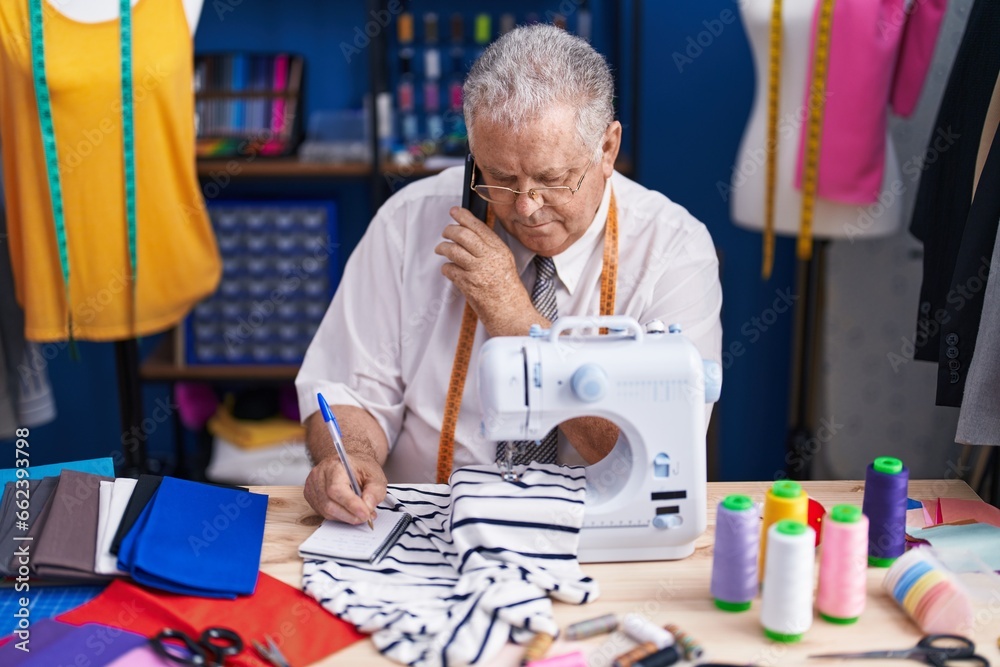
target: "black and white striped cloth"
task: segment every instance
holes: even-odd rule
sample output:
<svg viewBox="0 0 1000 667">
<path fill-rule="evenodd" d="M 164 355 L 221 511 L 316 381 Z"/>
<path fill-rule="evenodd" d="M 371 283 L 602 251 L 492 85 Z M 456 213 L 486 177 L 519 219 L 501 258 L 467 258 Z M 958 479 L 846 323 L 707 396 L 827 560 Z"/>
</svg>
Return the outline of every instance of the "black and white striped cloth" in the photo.
<svg viewBox="0 0 1000 667">
<path fill-rule="evenodd" d="M 390 486 L 383 507 L 410 513 L 415 518 L 401 539 L 378 564 L 313 560 L 304 561 L 303 590 L 318 600 L 326 609 L 370 634 L 380 653 L 403 664 L 426 667 L 487 663 L 506 642 L 525 643 L 538 631 L 558 635 L 558 626 L 552 617 L 551 598 L 580 605 L 598 597 L 598 583 L 583 575 L 576 557 L 584 511 L 585 468 L 533 463 L 526 469 L 518 483 L 502 482 L 496 466 L 468 467 L 453 472 L 450 485 Z"/>
</svg>

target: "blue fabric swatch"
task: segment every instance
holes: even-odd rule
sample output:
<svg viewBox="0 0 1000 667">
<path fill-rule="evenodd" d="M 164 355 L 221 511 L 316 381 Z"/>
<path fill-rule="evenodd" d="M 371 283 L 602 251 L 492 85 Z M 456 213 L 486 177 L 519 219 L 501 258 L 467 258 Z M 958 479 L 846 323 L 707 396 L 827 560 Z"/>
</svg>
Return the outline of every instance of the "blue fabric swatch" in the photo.
<svg viewBox="0 0 1000 667">
<path fill-rule="evenodd" d="M 38 479 L 51 476 L 58 476 L 62 470 L 71 470 L 99 475 L 113 478 L 115 475 L 113 459 L 109 457 L 37 466 L 32 466 L 22 469 L 28 472 L 28 479 Z M 17 480 L 17 468 L 0 469 L 0 488 L 8 482 Z"/>
<path fill-rule="evenodd" d="M 129 572 L 138 583 L 180 594 L 225 598 L 252 594 L 256 587 L 268 499 L 266 495 L 165 477 L 157 491 L 123 541 L 119 550 L 119 567 Z"/>
</svg>

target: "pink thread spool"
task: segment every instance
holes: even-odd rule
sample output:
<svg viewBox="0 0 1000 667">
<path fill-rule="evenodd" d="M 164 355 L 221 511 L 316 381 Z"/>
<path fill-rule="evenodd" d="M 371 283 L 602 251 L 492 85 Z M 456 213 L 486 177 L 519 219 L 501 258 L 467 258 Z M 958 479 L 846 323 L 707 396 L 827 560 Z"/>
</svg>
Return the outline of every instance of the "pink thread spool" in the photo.
<svg viewBox="0 0 1000 667">
<path fill-rule="evenodd" d="M 833 507 L 830 514 L 823 523 L 823 535 L 819 569 L 819 583 L 817 595 L 817 608 L 822 618 L 829 622 L 840 624 L 850 624 L 856 622 L 865 608 L 867 589 L 867 566 L 869 521 L 858 506 L 845 504 Z"/>
<path fill-rule="evenodd" d="M 587 667 L 587 660 L 582 650 L 546 658 L 539 660 L 528 662 L 526 667 Z"/>
</svg>

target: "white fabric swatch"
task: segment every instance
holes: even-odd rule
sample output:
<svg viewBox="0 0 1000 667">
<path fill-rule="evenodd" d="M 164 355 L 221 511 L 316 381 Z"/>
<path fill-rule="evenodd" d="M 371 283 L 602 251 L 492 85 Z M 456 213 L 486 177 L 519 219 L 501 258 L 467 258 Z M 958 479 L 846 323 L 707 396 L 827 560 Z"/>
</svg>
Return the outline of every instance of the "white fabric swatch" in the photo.
<svg viewBox="0 0 1000 667">
<path fill-rule="evenodd" d="M 95 560 L 95 572 L 99 574 L 128 574 L 117 567 L 117 556 L 110 553 L 111 544 L 123 517 L 127 504 L 137 483 L 137 479 L 127 478 L 116 478 L 113 483 L 101 481 L 100 496 L 100 506 L 97 535 L 97 546 Z"/>
<path fill-rule="evenodd" d="M 377 565 L 306 559 L 303 571 L 303 590 L 337 616 L 370 633 L 377 648 L 388 658 L 417 667 L 487 663 L 507 642 L 526 643 L 537 631 L 557 635 L 559 628 L 552 616 L 551 598 L 580 605 L 598 597 L 598 583 L 583 575 L 576 557 L 584 511 L 585 469 L 533 462 L 516 483 L 503 482 L 495 465 L 456 469 L 449 485 L 391 486 L 382 507 L 409 513 L 415 518 L 404 535 Z"/>
</svg>

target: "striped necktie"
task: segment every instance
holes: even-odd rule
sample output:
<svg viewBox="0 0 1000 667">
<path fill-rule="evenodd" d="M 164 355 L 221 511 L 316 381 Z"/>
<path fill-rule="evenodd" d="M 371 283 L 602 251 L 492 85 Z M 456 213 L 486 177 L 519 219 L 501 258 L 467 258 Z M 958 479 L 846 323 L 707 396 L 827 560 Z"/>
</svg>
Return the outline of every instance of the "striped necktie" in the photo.
<svg viewBox="0 0 1000 667">
<path fill-rule="evenodd" d="M 534 259 L 536 278 L 532 293 L 532 304 L 539 313 L 552 323 L 559 317 L 556 298 L 556 272 L 553 258 L 536 255 Z M 524 465 L 534 460 L 544 463 L 556 463 L 558 429 L 554 426 L 537 445 L 535 441 L 515 441 L 516 446 L 513 456 L 513 465 Z M 501 463 L 506 457 L 505 441 L 497 444 L 496 460 Z"/>
</svg>

